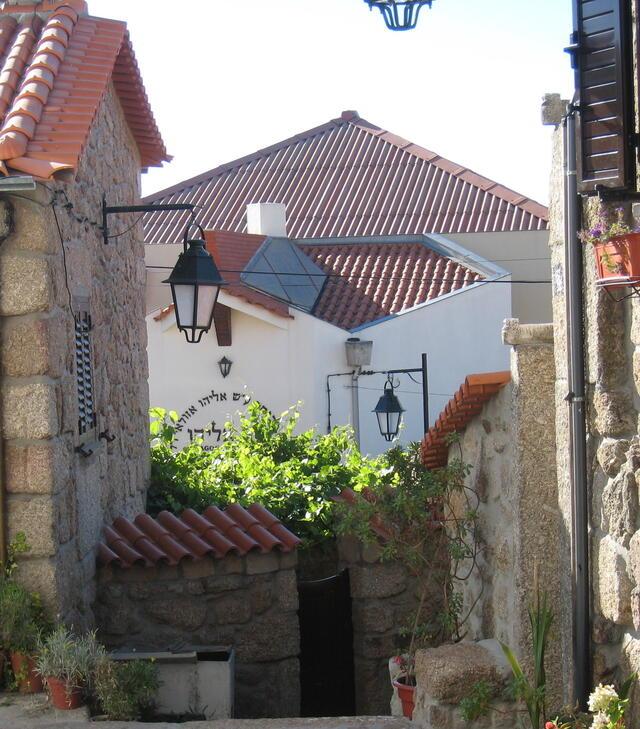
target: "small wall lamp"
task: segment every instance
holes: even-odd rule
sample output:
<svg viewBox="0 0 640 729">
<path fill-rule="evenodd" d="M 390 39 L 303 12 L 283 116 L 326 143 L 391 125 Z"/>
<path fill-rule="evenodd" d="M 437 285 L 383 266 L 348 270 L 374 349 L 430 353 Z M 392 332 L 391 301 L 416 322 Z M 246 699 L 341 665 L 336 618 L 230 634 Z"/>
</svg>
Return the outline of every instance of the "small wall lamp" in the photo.
<svg viewBox="0 0 640 729">
<path fill-rule="evenodd" d="M 225 355 L 218 362 L 218 366 L 219 366 L 222 377 L 225 378 L 230 374 L 232 363 Z"/>
</svg>

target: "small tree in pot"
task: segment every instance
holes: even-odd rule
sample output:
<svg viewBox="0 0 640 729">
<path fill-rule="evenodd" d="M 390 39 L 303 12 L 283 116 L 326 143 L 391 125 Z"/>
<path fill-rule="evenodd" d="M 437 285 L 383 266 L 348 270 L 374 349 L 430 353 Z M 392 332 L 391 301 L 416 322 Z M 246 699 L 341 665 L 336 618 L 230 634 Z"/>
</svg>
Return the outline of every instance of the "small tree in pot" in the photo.
<svg viewBox="0 0 640 729">
<path fill-rule="evenodd" d="M 41 634 L 45 630 L 46 624 L 40 602 L 37 596 L 28 592 L 25 588 L 9 579 L 1 579 L 0 584 L 0 639 L 5 650 L 9 651 L 13 673 L 19 690 L 24 693 L 42 692 L 42 682 L 35 672 L 35 656 Z"/>
<path fill-rule="evenodd" d="M 474 566 L 477 553 L 476 529 L 478 497 L 465 483 L 470 469 L 461 459 L 453 459 L 443 468 L 429 470 L 422 465 L 419 443 L 412 443 L 406 449 L 394 448 L 386 453 L 388 469 L 383 477 L 360 493 L 344 492 L 338 507 L 338 532 L 358 537 L 364 544 L 378 544 L 381 561 L 391 561 L 403 565 L 416 580 L 418 588 L 418 605 L 403 632 L 408 640 L 408 649 L 395 659 L 402 672 L 394 684 L 399 691 L 406 717 L 412 715 L 415 687 L 415 653 L 417 648 L 463 638 L 461 627 L 466 619 L 462 614 L 462 599 L 455 589 L 456 580 L 467 579 Z"/>
<path fill-rule="evenodd" d="M 40 692 L 43 688 L 41 679 L 36 672 L 34 656 L 40 637 L 48 626 L 38 595 L 28 591 L 13 579 L 18 566 L 17 559 L 19 555 L 30 551 L 25 534 L 20 531 L 8 546 L 6 563 L 0 563 L 0 652 L 3 657 L 6 650 L 10 655 L 11 665 L 17 687 L 24 693 Z"/>
</svg>

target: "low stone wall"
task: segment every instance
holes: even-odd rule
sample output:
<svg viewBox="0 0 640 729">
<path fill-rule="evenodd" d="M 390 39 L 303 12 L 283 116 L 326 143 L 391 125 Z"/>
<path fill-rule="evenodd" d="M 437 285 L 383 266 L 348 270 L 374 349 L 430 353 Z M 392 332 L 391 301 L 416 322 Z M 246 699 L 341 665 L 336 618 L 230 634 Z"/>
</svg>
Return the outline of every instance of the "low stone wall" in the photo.
<svg viewBox="0 0 640 729">
<path fill-rule="evenodd" d="M 504 695 L 511 673 L 498 642 L 494 639 L 477 642 L 467 641 L 419 651 L 416 656 L 416 702 L 412 722 L 419 727 L 436 729 L 513 729 L 521 724 L 519 705 L 504 700 Z M 473 686 L 481 681 L 488 687 L 493 698 L 490 713 L 471 722 L 464 722 L 460 708 L 460 701 L 469 696 Z"/>
<path fill-rule="evenodd" d="M 388 659 L 399 653 L 403 644 L 401 628 L 406 625 L 418 604 L 416 580 L 398 563 L 380 563 L 378 549 L 374 546 L 364 546 L 357 538 L 343 537 L 338 540 L 339 569 L 349 569 L 352 609 L 356 709 L 357 715 L 385 715 L 390 713 L 390 704 L 393 692 L 389 675 Z"/>
<path fill-rule="evenodd" d="M 295 569 L 298 555 L 272 552 L 268 554 L 250 553 L 243 558 L 233 556 L 220 560 L 209 558 L 196 562 L 183 562 L 180 566 L 136 567 L 125 569 L 111 567 L 99 569 L 97 597 L 94 609 L 101 640 L 110 648 L 129 648 L 153 650 L 177 649 L 189 645 L 233 645 L 236 652 L 236 716 L 242 718 L 299 716 L 300 704 L 298 597 Z"/>
</svg>

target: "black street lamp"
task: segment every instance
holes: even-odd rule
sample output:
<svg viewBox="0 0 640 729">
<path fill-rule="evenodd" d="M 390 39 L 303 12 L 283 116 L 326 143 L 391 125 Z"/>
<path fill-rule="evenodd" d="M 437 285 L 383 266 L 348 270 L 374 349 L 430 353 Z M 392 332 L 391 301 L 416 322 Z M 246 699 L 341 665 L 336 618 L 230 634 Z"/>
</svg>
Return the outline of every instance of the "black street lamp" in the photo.
<svg viewBox="0 0 640 729">
<path fill-rule="evenodd" d="M 225 355 L 218 362 L 218 366 L 219 366 L 222 377 L 225 378 L 230 374 L 232 363 Z"/>
<path fill-rule="evenodd" d="M 394 31 L 403 31 L 412 29 L 416 27 L 420 11 L 423 6 L 432 7 L 432 0 L 365 0 L 371 9 L 378 8 L 382 15 L 387 28 Z"/>
<path fill-rule="evenodd" d="M 381 435 L 389 442 L 396 438 L 398 434 L 402 420 L 402 416 L 405 411 L 394 392 L 392 380 L 391 377 L 385 384 L 383 393 L 373 411 L 376 414 Z"/>
<path fill-rule="evenodd" d="M 204 232 L 200 225 L 196 224 L 202 237 L 188 240 L 188 234 L 194 222 L 185 229 L 184 248 L 170 276 L 162 283 L 169 283 L 171 287 L 178 329 L 185 333 L 187 343 L 199 343 L 204 333 L 208 332 L 212 325 L 214 309 L 221 286 L 226 285 L 212 257 L 205 249 Z"/>
</svg>

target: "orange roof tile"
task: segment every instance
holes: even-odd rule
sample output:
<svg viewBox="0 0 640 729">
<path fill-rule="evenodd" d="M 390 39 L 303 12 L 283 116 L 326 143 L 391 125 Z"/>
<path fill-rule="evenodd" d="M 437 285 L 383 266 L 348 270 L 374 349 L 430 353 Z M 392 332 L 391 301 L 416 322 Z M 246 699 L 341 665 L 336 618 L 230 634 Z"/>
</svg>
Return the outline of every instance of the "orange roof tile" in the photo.
<svg viewBox="0 0 640 729">
<path fill-rule="evenodd" d="M 180 517 L 164 510 L 154 519 L 147 514 L 139 514 L 132 522 L 121 516 L 104 529 L 105 540 L 98 547 L 98 563 L 104 565 L 114 564 L 122 568 L 128 568 L 136 565 L 151 566 L 158 564 L 174 565 L 184 560 L 196 561 L 208 557 L 222 559 L 228 554 L 245 555 L 252 551 L 266 553 L 276 550 L 286 553 L 293 551 L 302 541 L 291 532 L 270 512 L 259 504 L 254 504 L 245 509 L 238 504 L 231 504 L 224 511 L 212 505 L 201 515 L 190 509 L 185 510 Z"/>
<path fill-rule="evenodd" d="M 462 431 L 473 417 L 480 413 L 485 403 L 512 379 L 509 371 L 502 371 L 471 375 L 466 378 L 464 383 L 447 404 L 434 424 L 429 430 L 422 443 L 422 456 L 423 464 L 429 468 L 438 468 L 447 465 L 449 447 L 447 441 L 448 436 L 452 433 Z"/>
<path fill-rule="evenodd" d="M 49 0 L 37 5 L 5 5 L 0 13 L 0 171 L 4 174 L 16 171 L 47 179 L 63 170 L 76 168 L 98 107 L 112 79 L 128 124 L 139 149 L 143 167 L 157 166 L 169 160 L 146 95 L 124 22 L 86 16 L 86 4 L 81 0 Z"/>
</svg>

